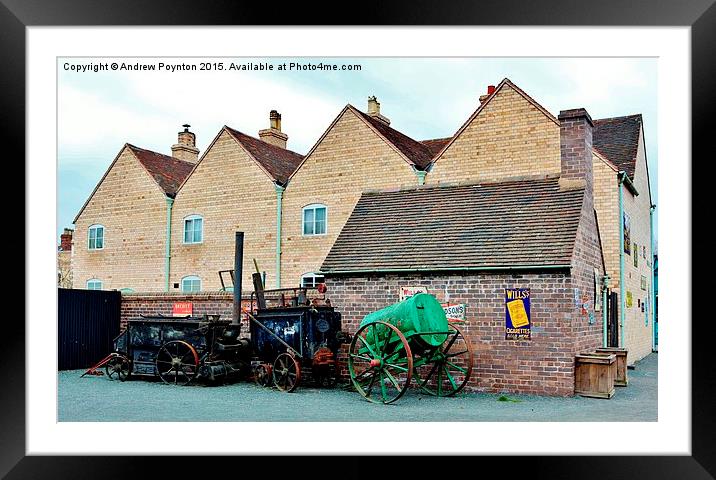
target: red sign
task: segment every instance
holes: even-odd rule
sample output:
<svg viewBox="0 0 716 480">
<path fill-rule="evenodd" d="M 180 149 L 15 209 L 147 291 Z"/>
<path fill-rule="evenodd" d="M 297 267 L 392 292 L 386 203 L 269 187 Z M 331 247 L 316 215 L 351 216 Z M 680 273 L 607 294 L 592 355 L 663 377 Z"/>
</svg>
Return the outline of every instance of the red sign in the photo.
<svg viewBox="0 0 716 480">
<path fill-rule="evenodd" d="M 192 315 L 193 311 L 193 306 L 192 302 L 177 302 L 173 304 L 172 316 L 181 316 Z"/>
</svg>

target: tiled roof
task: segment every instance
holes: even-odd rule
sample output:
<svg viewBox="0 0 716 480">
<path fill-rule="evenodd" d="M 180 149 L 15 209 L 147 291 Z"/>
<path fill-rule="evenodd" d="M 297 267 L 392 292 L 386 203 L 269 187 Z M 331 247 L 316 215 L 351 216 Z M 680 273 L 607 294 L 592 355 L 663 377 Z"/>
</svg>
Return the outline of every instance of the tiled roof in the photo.
<svg viewBox="0 0 716 480">
<path fill-rule="evenodd" d="M 415 189 L 363 194 L 320 268 L 322 272 L 335 273 L 382 271 L 429 271 L 474 268 L 536 268 L 540 266 L 570 266 L 585 192 L 583 188 L 561 189 L 557 179 L 540 179 L 465 186 L 421 187 Z"/>
<path fill-rule="evenodd" d="M 619 169 L 625 171 L 632 179 L 634 175 L 638 145 L 642 122 L 641 114 L 594 120 L 593 145 L 599 152 L 616 165 Z"/>
<path fill-rule="evenodd" d="M 385 124 L 381 121 L 353 107 L 354 111 L 365 119 L 369 123 L 389 142 L 393 145 L 420 169 L 424 169 L 428 166 L 432 159 L 433 155 L 428 146 L 409 137 Z"/>
<path fill-rule="evenodd" d="M 448 137 L 446 138 L 434 139 L 426 140 L 422 140 L 421 143 L 425 145 L 429 150 L 432 156 L 434 156 L 438 154 L 453 137 Z"/>
<path fill-rule="evenodd" d="M 152 151 L 140 148 L 130 144 L 126 145 L 132 152 L 166 194 L 171 197 L 175 196 L 178 188 L 193 169 L 194 163 L 184 161 Z"/>
<path fill-rule="evenodd" d="M 225 127 L 228 132 L 242 145 L 259 164 L 263 167 L 274 180 L 283 185 L 285 184 L 290 176 L 302 161 L 303 156 L 297 153 L 268 143 L 240 132 L 229 127 Z"/>
</svg>

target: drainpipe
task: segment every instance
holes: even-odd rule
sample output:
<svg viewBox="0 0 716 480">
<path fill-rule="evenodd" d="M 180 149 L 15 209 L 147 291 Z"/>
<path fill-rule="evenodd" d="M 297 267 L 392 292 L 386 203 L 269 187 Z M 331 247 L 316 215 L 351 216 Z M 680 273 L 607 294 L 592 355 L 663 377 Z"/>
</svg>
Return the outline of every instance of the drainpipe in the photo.
<svg viewBox="0 0 716 480">
<path fill-rule="evenodd" d="M 427 172 L 426 171 L 418 170 L 414 170 L 418 178 L 418 185 L 424 185 Z"/>
<path fill-rule="evenodd" d="M 607 315 L 608 289 L 609 276 L 605 273 L 602 279 L 602 309 L 603 331 L 603 347 L 608 347 Z"/>
<path fill-rule="evenodd" d="M 282 220 L 282 198 L 285 187 L 276 184 L 275 186 L 277 206 L 276 235 L 276 289 L 281 288 L 281 242 Z"/>
<path fill-rule="evenodd" d="M 624 255 L 624 216 L 623 193 L 623 185 L 626 174 L 623 170 L 618 173 L 618 191 L 619 213 L 619 223 L 620 227 L 619 244 L 620 248 L 619 252 L 620 264 L 620 269 L 619 274 L 620 278 L 619 282 L 620 296 L 620 307 L 619 311 L 620 319 L 619 323 L 620 335 L 620 348 L 625 346 L 624 320 L 625 318 L 625 298 L 624 275 L 625 262 Z"/>
<path fill-rule="evenodd" d="M 170 292 L 170 272 L 171 250 L 171 221 L 174 199 L 166 195 L 167 214 L 166 212 L 166 235 L 165 258 L 165 291 Z"/>
<path fill-rule="evenodd" d="M 650 302 L 649 304 L 652 323 L 652 351 L 656 351 L 656 347 L 655 302 L 655 284 L 654 286 L 655 278 L 654 271 L 655 267 L 654 262 L 654 214 L 656 207 L 655 203 L 650 206 L 650 245 L 651 267 L 650 298 Z"/>
</svg>

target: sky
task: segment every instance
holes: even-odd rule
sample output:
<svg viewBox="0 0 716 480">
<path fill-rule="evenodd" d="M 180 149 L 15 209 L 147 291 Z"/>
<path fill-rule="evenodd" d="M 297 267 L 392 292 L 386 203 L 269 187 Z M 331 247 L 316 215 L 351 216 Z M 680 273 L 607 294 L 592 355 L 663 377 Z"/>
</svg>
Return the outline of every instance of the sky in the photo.
<svg viewBox="0 0 716 480">
<path fill-rule="evenodd" d="M 507 77 L 555 116 L 562 110 L 584 107 L 594 119 L 642 113 L 653 201 L 658 204 L 657 95 L 657 58 L 244 58 L 178 58 L 86 59 L 58 59 L 58 169 L 57 236 L 66 227 L 73 228 L 72 221 L 124 144 L 128 143 L 169 155 L 183 123 L 190 123 L 201 155 L 224 124 L 255 137 L 260 129 L 268 128 L 268 112 L 274 108 L 282 114 L 282 131 L 288 135 L 288 149 L 306 154 L 347 103 L 366 111 L 368 95 L 376 95 L 381 105 L 381 113 L 391 120 L 391 126 L 417 140 L 452 136 L 479 105 L 479 96 L 485 93 L 488 85 L 495 85 Z M 66 70 L 65 65 L 89 65 L 103 63 L 192 64 L 224 62 L 224 71 L 86 71 Z M 280 64 L 305 64 L 361 65 L 360 71 L 276 70 Z M 237 65 L 272 63 L 274 71 L 228 71 L 231 62 Z"/>
</svg>

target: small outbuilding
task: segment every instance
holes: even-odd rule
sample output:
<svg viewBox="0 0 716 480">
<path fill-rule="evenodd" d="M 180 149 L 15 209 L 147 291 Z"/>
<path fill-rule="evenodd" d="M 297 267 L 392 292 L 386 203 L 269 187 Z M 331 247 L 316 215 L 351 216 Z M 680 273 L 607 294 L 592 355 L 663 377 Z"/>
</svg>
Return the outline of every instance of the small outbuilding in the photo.
<svg viewBox="0 0 716 480">
<path fill-rule="evenodd" d="M 468 185 L 436 186 L 363 193 L 321 267 L 333 303 L 343 314 L 344 326 L 354 332 L 365 315 L 400 300 L 406 292 L 425 290 L 439 299 L 450 314 L 464 319 L 464 329 L 476 352 L 471 388 L 482 391 L 566 395 L 574 395 L 574 355 L 602 346 L 604 327 L 600 306 L 604 266 L 593 200 L 591 133 L 592 123 L 586 111 L 579 109 L 561 113 L 562 174 Z"/>
</svg>

